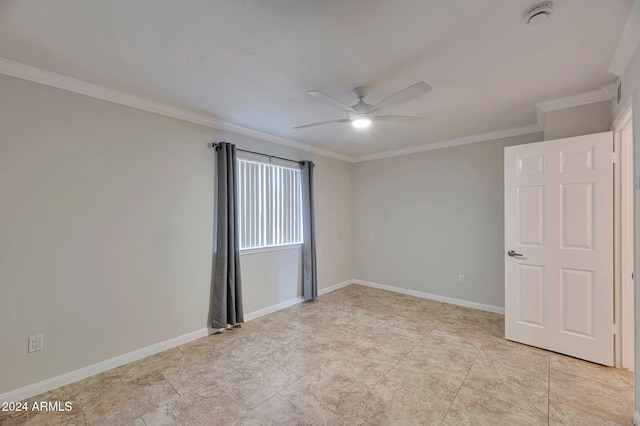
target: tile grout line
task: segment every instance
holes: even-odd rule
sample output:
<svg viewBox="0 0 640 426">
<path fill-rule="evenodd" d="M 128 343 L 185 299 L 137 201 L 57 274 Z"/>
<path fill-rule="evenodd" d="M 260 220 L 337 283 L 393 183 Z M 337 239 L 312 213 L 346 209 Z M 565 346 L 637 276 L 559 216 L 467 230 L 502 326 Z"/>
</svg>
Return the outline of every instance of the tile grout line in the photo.
<svg viewBox="0 0 640 426">
<path fill-rule="evenodd" d="M 298 376 L 296 380 L 290 384 L 280 390 L 275 394 L 280 396 L 284 399 L 295 408 L 300 411 L 303 411 L 295 405 L 293 401 L 289 399 L 286 395 L 282 395 L 281 392 L 287 388 L 302 380 L 306 377 L 314 373 L 314 371 L 311 371 L 305 374 L 299 374 L 291 371 Z M 318 370 L 327 363 L 325 362 L 318 365 Z M 321 423 L 323 423 L 311 415 L 308 416 Z M 272 396 L 270 399 L 274 397 Z M 309 414 L 304 414 L 307 415 Z"/>
<path fill-rule="evenodd" d="M 443 418 L 442 422 L 443 424 L 445 420 L 449 414 L 452 406 L 457 398 L 458 395 L 468 376 L 469 372 L 470 372 L 479 356 L 480 353 L 484 347 L 485 342 L 487 338 L 487 336 L 486 335 L 476 355 L 473 362 L 465 375 L 465 377 L 462 382 L 451 402 L 448 409 Z"/>
<path fill-rule="evenodd" d="M 278 395 L 281 397 L 290 404 L 297 410 L 302 412 L 302 410 L 297 407 L 291 400 L 284 395 L 281 394 L 280 391 L 275 394 Z M 308 416 L 319 423 L 321 424 L 324 422 L 322 422 L 313 416 L 309 414 L 303 413 L 303 415 Z"/>
<path fill-rule="evenodd" d="M 536 414 L 536 412 L 528 408 L 524 408 L 511 402 L 507 401 L 496 396 L 491 396 L 491 397 L 508 405 L 518 410 L 525 411 L 531 413 Z M 519 371 L 515 369 L 508 366 L 503 366 L 502 368 L 518 373 Z M 525 376 L 535 380 L 542 380 L 535 377 L 527 374 L 519 373 Z M 550 387 L 550 377 L 547 382 L 548 390 Z M 549 362 L 548 373 L 550 376 L 550 364 Z M 549 423 L 549 416 L 547 416 L 547 423 Z M 548 395 L 548 408 L 549 406 L 549 393 Z M 484 342 L 482 347 L 484 350 Z M 548 410 L 549 412 L 549 407 Z"/>
<path fill-rule="evenodd" d="M 407 359 L 408 355 L 420 345 L 426 341 L 430 335 L 442 325 L 447 323 L 447 321 L 437 320 L 435 325 L 423 336 L 417 340 L 417 342 L 413 344 L 412 348 L 403 354 L 398 354 L 399 358 L 393 363 L 389 363 L 389 365 L 394 364 L 391 368 L 387 370 L 381 376 L 373 385 L 369 387 L 370 391 L 380 384 L 381 381 L 388 377 L 390 372 L 400 364 L 403 360 Z M 475 366 L 480 354 L 484 354 L 484 357 L 488 353 L 483 351 L 490 349 L 490 345 L 493 340 L 491 336 L 493 333 L 488 334 L 490 335 L 485 334 L 483 339 L 482 339 L 480 347 L 473 360 L 460 386 L 459 386 L 440 423 L 443 423 L 451 412 L 451 409 L 455 401 L 459 395 L 460 390 L 468 378 L 471 369 Z M 251 412 L 271 400 L 277 395 L 283 398 L 293 407 L 299 412 L 301 411 L 293 402 L 281 394 L 282 391 L 300 379 L 314 373 L 312 372 L 303 375 L 299 375 L 295 372 L 290 370 L 286 365 L 280 364 L 280 362 L 271 360 L 274 364 L 279 366 L 295 375 L 297 378 L 293 383 L 286 386 L 265 400 L 259 405 L 248 410 L 244 407 L 247 412 Z M 547 381 L 547 390 L 548 394 L 547 401 L 547 424 L 550 424 L 550 383 L 552 374 L 551 363 L 551 359 L 547 353 L 548 370 Z M 339 313 L 351 314 L 352 310 L 346 305 L 341 305 L 335 308 L 336 314 Z M 398 315 L 412 321 L 419 323 L 423 323 L 429 320 L 408 317 L 406 316 L 412 312 L 403 313 Z M 525 409 L 494 396 L 495 399 L 515 408 L 524 411 L 532 412 L 531 410 Z M 364 338 L 363 336 L 369 336 L 375 334 L 375 331 L 367 333 L 367 332 L 361 334 L 357 332 L 358 339 L 354 342 L 350 342 L 351 345 Z M 115 371 L 116 376 L 121 384 L 128 384 L 122 380 L 126 371 L 122 373 L 116 368 Z M 257 335 L 261 336 L 274 343 L 278 343 L 275 340 L 263 334 L 264 330 L 258 330 Z M 563 373 L 581 380 L 585 378 L 574 372 L 569 372 L 565 373 L 563 370 Z M 363 324 L 368 323 L 365 318 L 354 318 L 354 324 Z M 162 374 L 163 379 L 168 382 L 178 397 L 182 397 L 170 381 Z M 85 412 L 82 406 L 80 406 L 81 414 L 84 424 L 88 425 L 89 424 L 86 418 Z M 180 352 L 187 358 L 195 357 L 196 358 L 200 357 L 193 354 L 189 355 L 179 347 L 177 348 Z M 380 322 L 386 326 L 393 322 L 393 319 L 384 319 Z M 455 322 L 460 322 L 461 324 L 466 323 L 467 318 L 457 318 Z M 600 381 L 592 378 L 586 378 L 588 381 L 598 384 Z M 405 328 L 400 326 L 389 329 L 393 332 L 394 328 L 398 330 L 405 330 Z M 174 401 L 169 401 L 169 402 L 161 405 L 150 412 L 166 405 Z M 322 366 L 326 365 L 332 361 L 328 361 L 318 364 Z M 136 419 L 141 419 L 146 426 L 146 423 L 140 414 Z M 345 324 L 338 324 L 349 328 L 349 323 Z M 504 367 L 510 370 L 517 371 L 509 367 Z M 308 416 L 315 420 L 317 420 L 312 416 Z M 372 329 L 366 328 L 367 331 Z M 485 328 L 483 325 L 481 329 Z M 225 394 L 229 395 L 226 391 Z M 496 335 L 495 335 L 497 337 L 501 337 Z"/>
<path fill-rule="evenodd" d="M 522 371 L 520 368 L 515 368 L 511 366 L 507 365 L 503 365 L 500 361 L 491 360 L 497 362 L 501 367 L 503 369 L 528 378 L 537 381 L 545 381 L 545 380 L 544 380 L 540 378 Z M 546 380 L 548 387 L 549 387 L 549 372 Z"/>
<path fill-rule="evenodd" d="M 170 381 L 164 376 L 163 372 L 159 372 L 159 373 L 165 381 L 169 384 L 173 391 L 177 394 L 179 398 L 182 398 L 184 396 L 178 392 Z"/>
<path fill-rule="evenodd" d="M 421 342 L 435 329 L 435 327 L 427 333 L 424 337 L 419 340 L 418 341 L 412 348 L 399 358 L 396 362 L 381 378 L 377 380 L 375 384 L 370 387 L 370 389 L 374 389 L 380 382 L 382 380 L 403 360 L 408 356 L 408 354 L 412 352 L 418 345 Z"/>
</svg>

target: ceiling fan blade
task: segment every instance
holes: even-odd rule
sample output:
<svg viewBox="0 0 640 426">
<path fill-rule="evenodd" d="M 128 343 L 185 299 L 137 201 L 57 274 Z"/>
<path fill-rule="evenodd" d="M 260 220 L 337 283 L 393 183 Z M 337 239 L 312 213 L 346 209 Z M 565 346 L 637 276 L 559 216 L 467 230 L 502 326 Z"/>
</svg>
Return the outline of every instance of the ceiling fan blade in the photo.
<svg viewBox="0 0 640 426">
<path fill-rule="evenodd" d="M 323 125 L 335 123 L 341 123 L 348 122 L 351 120 L 347 119 L 342 119 L 338 120 L 333 120 L 315 123 L 304 125 L 294 127 L 294 129 L 298 129 L 310 127 Z"/>
<path fill-rule="evenodd" d="M 333 106 L 338 109 L 342 111 L 349 112 L 357 112 L 353 108 L 334 98 L 322 92 L 315 90 L 311 91 L 306 92 L 312 96 L 323 101 L 328 104 Z"/>
<path fill-rule="evenodd" d="M 390 109 L 401 105 L 429 92 L 432 89 L 429 85 L 422 81 L 420 82 L 401 90 L 387 97 L 374 106 L 374 110 L 386 109 Z"/>
<path fill-rule="evenodd" d="M 427 120 L 426 118 L 420 117 L 411 116 L 399 115 L 378 115 L 374 117 L 376 121 L 380 120 L 381 121 L 391 121 L 395 119 L 412 119 L 423 120 Z"/>
</svg>

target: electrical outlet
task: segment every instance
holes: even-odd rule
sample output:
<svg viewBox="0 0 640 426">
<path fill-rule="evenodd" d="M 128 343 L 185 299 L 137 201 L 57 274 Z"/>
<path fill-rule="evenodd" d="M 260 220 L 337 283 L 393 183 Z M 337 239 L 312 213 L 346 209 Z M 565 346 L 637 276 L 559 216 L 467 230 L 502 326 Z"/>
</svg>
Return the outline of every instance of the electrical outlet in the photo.
<svg viewBox="0 0 640 426">
<path fill-rule="evenodd" d="M 37 351 L 41 351 L 43 348 L 43 335 L 35 335 L 37 336 L 32 336 L 28 338 L 28 351 L 29 353 Z"/>
<path fill-rule="evenodd" d="M 458 279 L 458 283 L 462 283 L 461 284 L 465 282 L 465 276 L 461 274 L 462 275 L 459 275 Z"/>
</svg>

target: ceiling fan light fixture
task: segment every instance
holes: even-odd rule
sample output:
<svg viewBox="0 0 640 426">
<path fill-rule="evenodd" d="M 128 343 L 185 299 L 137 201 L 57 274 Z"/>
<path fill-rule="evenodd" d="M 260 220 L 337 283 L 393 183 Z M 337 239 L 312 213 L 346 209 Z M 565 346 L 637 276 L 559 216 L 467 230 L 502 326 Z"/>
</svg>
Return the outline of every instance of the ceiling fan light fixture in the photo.
<svg viewBox="0 0 640 426">
<path fill-rule="evenodd" d="M 368 104 L 364 99 L 369 89 L 365 86 L 359 86 L 352 90 L 358 98 L 358 102 L 354 105 L 350 106 L 339 100 L 317 90 L 313 90 L 306 92 L 310 95 L 321 100 L 346 114 L 346 118 L 313 123 L 294 127 L 294 129 L 298 129 L 325 125 L 337 123 L 351 123 L 353 127 L 360 129 L 368 128 L 377 119 L 386 120 L 400 118 L 419 118 L 417 117 L 395 115 L 379 115 L 382 109 L 391 109 L 404 104 L 430 91 L 431 87 L 423 81 L 417 83 L 396 92 L 374 105 Z"/>
<path fill-rule="evenodd" d="M 358 117 L 354 117 L 351 121 L 351 123 L 354 127 L 359 128 L 365 128 L 369 127 L 372 123 L 372 122 L 371 118 L 364 116 L 360 116 Z"/>
</svg>

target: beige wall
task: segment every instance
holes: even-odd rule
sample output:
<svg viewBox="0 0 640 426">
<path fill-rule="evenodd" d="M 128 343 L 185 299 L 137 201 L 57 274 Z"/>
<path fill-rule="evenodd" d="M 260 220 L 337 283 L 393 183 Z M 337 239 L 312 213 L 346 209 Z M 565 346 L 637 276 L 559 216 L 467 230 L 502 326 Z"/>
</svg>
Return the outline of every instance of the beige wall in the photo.
<svg viewBox="0 0 640 426">
<path fill-rule="evenodd" d="M 541 133 L 353 164 L 105 102 L 10 77 L 0 76 L 0 293 L 0 394 L 208 326 L 214 210 L 214 155 L 207 142 L 226 140 L 243 148 L 295 159 L 310 159 L 316 162 L 316 203 L 318 272 L 320 289 L 354 278 L 500 307 L 504 305 L 503 147 L 543 140 Z M 301 296 L 299 249 L 242 255 L 245 312 L 249 314 Z M 592 104 L 582 120 L 578 110 L 547 115 L 545 134 L 553 138 L 584 131 L 591 118 L 602 126 L 602 105 Z M 623 80 L 625 98 L 639 86 L 640 60 L 637 53 Z M 44 333 L 45 351 L 26 354 L 27 336 Z M 467 276 L 464 285 L 457 282 L 459 273 Z"/>
<path fill-rule="evenodd" d="M 207 142 L 225 140 L 262 152 L 316 162 L 316 206 L 320 289 L 352 278 L 351 219 L 351 164 L 117 105 L 10 77 L 0 75 L 0 394 L 207 327 L 211 283 L 214 198 L 214 155 Z M 245 312 L 249 313 L 300 295 L 299 250 L 243 256 Z M 27 337 L 43 333 L 45 350 L 27 355 Z"/>
<path fill-rule="evenodd" d="M 609 131 L 611 127 L 611 101 L 604 101 L 555 111 L 551 111 L 545 114 L 544 134 L 545 140 L 550 140 L 583 135 L 605 132 Z"/>
<path fill-rule="evenodd" d="M 354 278 L 499 307 L 504 307 L 504 254 L 503 147 L 542 140 L 542 133 L 528 135 L 473 144 L 354 164 L 354 240 L 355 244 L 354 267 Z M 465 274 L 465 284 L 458 284 L 458 274 Z"/>
</svg>

